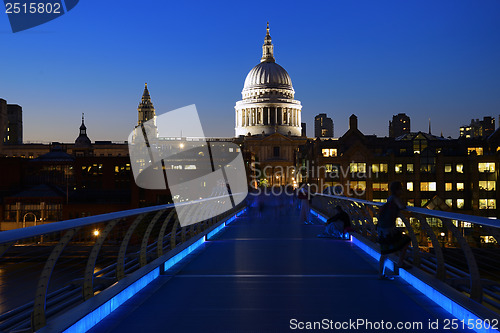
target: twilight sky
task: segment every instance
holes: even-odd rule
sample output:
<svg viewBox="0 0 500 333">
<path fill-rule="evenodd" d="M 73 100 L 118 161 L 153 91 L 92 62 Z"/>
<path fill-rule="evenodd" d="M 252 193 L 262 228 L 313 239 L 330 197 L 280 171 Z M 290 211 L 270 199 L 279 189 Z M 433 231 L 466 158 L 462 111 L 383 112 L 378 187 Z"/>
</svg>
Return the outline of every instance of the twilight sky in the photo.
<svg viewBox="0 0 500 333">
<path fill-rule="evenodd" d="M 498 117 L 500 110 L 500 0 L 466 1 L 459 0 L 309 1 L 202 1 L 121 0 L 117 1 L 82 0 L 72 11 L 51 22 L 23 32 L 12 34 L 5 12 L 0 13 L 0 98 L 24 107 L 24 141 L 74 141 L 78 134 L 81 113 L 85 112 L 89 137 L 93 140 L 125 140 L 137 121 L 137 107 L 146 81 L 158 115 L 176 108 L 195 103 L 207 136 L 234 136 L 234 104 L 240 97 L 246 75 L 260 60 L 266 24 L 269 20 L 277 60 L 290 74 L 298 100 L 303 104 L 302 120 L 307 122 L 309 136 L 313 135 L 313 116 L 325 112 L 334 119 L 336 137 L 347 131 L 348 115 L 358 114 L 360 130 L 367 134 L 388 135 L 388 122 L 394 113 L 405 112 L 411 117 L 412 131 L 427 130 L 429 116 L 432 121 L 433 134 L 457 137 L 459 126 L 486 115 Z"/>
</svg>

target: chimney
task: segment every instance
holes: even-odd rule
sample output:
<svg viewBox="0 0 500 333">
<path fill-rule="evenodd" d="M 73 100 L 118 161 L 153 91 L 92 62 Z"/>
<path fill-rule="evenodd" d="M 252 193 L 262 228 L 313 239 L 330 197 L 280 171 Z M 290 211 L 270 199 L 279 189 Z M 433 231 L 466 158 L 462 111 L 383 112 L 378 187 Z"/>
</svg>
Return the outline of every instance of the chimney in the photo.
<svg viewBox="0 0 500 333">
<path fill-rule="evenodd" d="M 357 130 L 358 128 L 358 120 L 356 115 L 352 114 L 349 118 L 349 129 L 352 130 Z"/>
</svg>

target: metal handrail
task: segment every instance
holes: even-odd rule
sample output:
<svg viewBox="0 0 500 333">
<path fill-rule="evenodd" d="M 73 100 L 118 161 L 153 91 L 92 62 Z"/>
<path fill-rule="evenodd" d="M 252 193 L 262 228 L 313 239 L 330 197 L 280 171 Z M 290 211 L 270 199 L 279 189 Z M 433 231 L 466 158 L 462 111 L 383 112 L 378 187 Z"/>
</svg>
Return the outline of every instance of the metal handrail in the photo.
<svg viewBox="0 0 500 333">
<path fill-rule="evenodd" d="M 55 222 L 18 229 L 9 230 L 0 232 L 0 244 L 9 243 L 15 241 L 57 232 L 65 231 L 70 229 L 88 226 L 116 219 L 120 219 L 162 210 L 169 209 L 181 206 L 190 205 L 206 201 L 222 199 L 226 197 L 220 196 L 207 199 L 193 200 L 185 203 L 167 204 L 133 209 L 114 212 L 62 221 Z"/>
<path fill-rule="evenodd" d="M 9 277 L 29 272 L 29 276 L 40 274 L 39 278 L 33 281 L 36 291 L 32 298 L 26 298 L 21 305 L 8 308 L 0 314 L 0 331 L 23 330 L 27 329 L 38 330 L 46 324 L 47 318 L 57 315 L 71 307 L 87 300 L 108 287 L 156 259 L 168 254 L 168 252 L 242 207 L 243 203 L 220 215 L 188 226 L 180 226 L 175 207 L 186 206 L 192 212 L 196 211 L 197 204 L 205 204 L 202 209 L 207 210 L 207 203 L 215 202 L 210 209 L 219 213 L 218 207 L 229 197 L 223 195 L 176 204 L 167 204 L 121 211 L 7 231 L 0 233 L 0 263 L 22 264 L 16 270 L 3 272 L 3 283 L 11 281 Z M 98 226 L 100 232 L 89 237 L 92 226 Z M 58 280 L 54 290 L 49 290 L 49 285 L 54 280 Z M 40 259 L 46 260 L 41 270 L 39 263 Z M 209 216 L 198 213 L 197 217 Z M 72 267 L 80 267 L 75 272 Z M 6 268 L 13 269 L 11 264 Z"/>
<path fill-rule="evenodd" d="M 408 206 L 403 210 L 408 212 L 426 215 L 438 218 L 442 218 L 446 219 L 463 221 L 484 226 L 488 226 L 496 228 L 500 228 L 500 221 L 494 222 L 498 219 L 492 219 L 479 216 L 450 212 L 440 211 Z M 382 202 L 375 202 L 349 197 L 332 195 L 320 193 L 317 193 L 313 196 L 322 196 L 336 199 L 347 200 L 363 204 L 380 207 L 385 204 Z"/>
<path fill-rule="evenodd" d="M 410 260 L 414 266 L 432 274 L 438 279 L 465 293 L 469 294 L 470 298 L 480 303 L 488 304 L 500 312 L 500 274 L 499 270 L 491 271 L 486 262 L 480 270 L 478 263 L 478 257 L 482 254 L 473 251 L 474 245 L 469 243 L 466 236 L 461 231 L 455 221 L 470 223 L 472 235 L 493 236 L 500 244 L 500 223 L 493 219 L 463 214 L 432 210 L 415 207 L 407 207 L 401 211 L 399 216 L 412 243 Z M 329 215 L 334 206 L 339 205 L 349 214 L 353 223 L 355 230 L 376 248 L 377 234 L 375 223 L 379 208 L 385 204 L 381 202 L 375 202 L 349 197 L 318 193 L 313 195 L 313 202 L 312 206 L 325 215 Z M 432 227 L 426 218 L 432 218 L 441 221 L 441 225 Z M 457 260 L 455 249 L 461 249 L 464 259 Z M 438 229 L 440 233 L 446 231 L 439 242 L 440 235 L 433 229 Z M 433 253 L 422 250 L 426 248 L 433 249 Z M 461 272 L 462 277 L 457 279 L 457 272 Z M 411 219 L 419 223 L 412 226 Z M 446 262 L 448 260 L 455 259 L 454 263 Z M 468 268 L 468 272 L 462 270 L 464 266 Z M 488 279 L 480 276 L 487 274 Z M 445 249 L 452 252 L 445 253 Z M 427 244 L 421 247 L 422 242 Z M 457 267 L 452 264 L 462 265 Z M 449 255 L 448 259 L 445 254 Z"/>
</svg>

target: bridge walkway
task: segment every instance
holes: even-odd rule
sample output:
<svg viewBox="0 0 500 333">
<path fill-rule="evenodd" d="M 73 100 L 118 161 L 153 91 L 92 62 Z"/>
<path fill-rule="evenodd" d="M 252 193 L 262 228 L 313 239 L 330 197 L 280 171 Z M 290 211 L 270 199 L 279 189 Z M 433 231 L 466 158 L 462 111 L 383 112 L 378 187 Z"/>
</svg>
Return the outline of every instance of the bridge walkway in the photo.
<svg viewBox="0 0 500 333">
<path fill-rule="evenodd" d="M 377 262 L 347 240 L 336 240 L 315 237 L 323 230 L 320 222 L 310 225 L 300 224 L 296 208 L 285 209 L 264 211 L 262 218 L 251 210 L 238 218 L 221 232 L 125 303 L 93 328 L 90 332 L 285 332 L 294 327 L 294 319 L 305 324 L 325 319 L 340 322 L 361 319 L 372 323 L 389 322 L 395 327 L 398 322 L 408 323 L 421 322 L 423 327 L 392 331 L 437 332 L 427 326 L 429 322 L 439 321 L 441 332 L 445 319 L 454 318 L 432 301 L 399 278 L 391 281 L 377 279 Z M 353 332 L 370 332 L 366 326 L 345 330 Z"/>
</svg>

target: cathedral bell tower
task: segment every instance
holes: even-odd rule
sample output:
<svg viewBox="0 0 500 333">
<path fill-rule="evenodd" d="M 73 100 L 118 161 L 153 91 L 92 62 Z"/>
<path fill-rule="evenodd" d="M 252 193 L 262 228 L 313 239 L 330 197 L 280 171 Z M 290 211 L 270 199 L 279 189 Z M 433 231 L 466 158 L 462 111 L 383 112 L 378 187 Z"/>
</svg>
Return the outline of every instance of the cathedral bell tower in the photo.
<svg viewBox="0 0 500 333">
<path fill-rule="evenodd" d="M 153 126 L 153 131 L 157 137 L 156 118 L 155 109 L 152 102 L 148 87 L 146 82 L 145 86 L 141 101 L 138 106 L 137 111 L 138 109 L 138 123 L 137 127 L 145 125 Z"/>
</svg>

